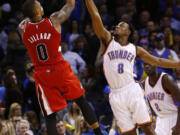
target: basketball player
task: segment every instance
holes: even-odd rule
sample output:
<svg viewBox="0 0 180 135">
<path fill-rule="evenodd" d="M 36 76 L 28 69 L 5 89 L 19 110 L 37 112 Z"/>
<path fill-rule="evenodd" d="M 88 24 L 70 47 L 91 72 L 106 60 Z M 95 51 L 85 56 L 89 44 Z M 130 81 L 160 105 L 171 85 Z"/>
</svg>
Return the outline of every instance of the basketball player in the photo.
<svg viewBox="0 0 180 135">
<path fill-rule="evenodd" d="M 145 102 L 143 93 L 140 86 L 134 81 L 133 76 L 133 68 L 134 60 L 136 56 L 140 57 L 142 60 L 153 65 L 166 68 L 173 68 L 180 67 L 180 63 L 168 60 L 155 57 L 150 54 L 145 50 L 141 47 L 136 47 L 131 43 L 128 42 L 128 38 L 131 33 L 130 25 L 124 22 L 120 22 L 116 27 L 114 33 L 114 37 L 111 37 L 111 33 L 104 28 L 103 24 L 97 9 L 93 1 L 94 0 L 85 0 L 88 11 L 92 19 L 93 28 L 101 43 L 101 50 L 104 55 L 103 58 L 103 63 L 104 73 L 110 87 L 111 91 L 109 95 L 109 101 L 121 133 L 126 133 L 129 135 L 136 135 L 136 125 L 141 125 L 141 127 L 146 134 L 147 135 L 154 135 L 155 131 L 149 123 L 151 123 L 151 117 L 149 114 L 149 110 Z"/>
<path fill-rule="evenodd" d="M 45 117 L 46 121 L 48 135 L 57 135 L 56 126 L 56 112 L 63 109 L 67 106 L 66 100 L 75 100 L 75 101 L 81 109 L 82 112 L 86 120 L 97 135 L 101 135 L 102 134 L 99 127 L 95 114 L 92 110 L 88 103 L 83 96 L 85 92 L 79 81 L 75 75 L 72 71 L 68 62 L 63 59 L 61 51 L 58 51 L 59 46 L 61 39 L 61 25 L 70 15 L 75 5 L 75 0 L 66 0 L 66 4 L 64 5 L 62 9 L 54 13 L 48 18 L 42 18 L 43 14 L 43 8 L 40 3 L 36 0 L 26 0 L 23 6 L 24 13 L 30 19 L 25 19 L 20 23 L 18 28 L 21 35 L 24 43 L 28 51 L 34 66 L 34 75 L 36 86 L 36 92 L 40 106 Z"/>
<path fill-rule="evenodd" d="M 151 106 L 151 107 L 157 116 L 156 122 L 156 126 L 155 131 L 157 134 L 158 135 L 180 135 L 180 107 L 179 105 L 177 109 L 176 101 L 178 101 L 180 104 L 180 89 L 173 78 L 169 75 L 163 72 L 157 72 L 157 71 L 156 67 L 146 63 L 144 63 L 144 69 L 148 76 L 144 82 L 143 85 L 145 90 L 145 94 L 147 97 Z"/>
</svg>

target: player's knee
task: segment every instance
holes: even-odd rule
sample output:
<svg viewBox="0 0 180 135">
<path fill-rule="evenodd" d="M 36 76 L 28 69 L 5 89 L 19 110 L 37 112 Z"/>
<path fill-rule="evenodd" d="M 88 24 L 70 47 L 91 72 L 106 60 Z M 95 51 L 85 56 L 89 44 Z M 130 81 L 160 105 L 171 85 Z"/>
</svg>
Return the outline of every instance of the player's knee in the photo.
<svg viewBox="0 0 180 135">
<path fill-rule="evenodd" d="M 87 102 L 84 95 L 74 100 L 79 107 L 80 107 Z"/>
<path fill-rule="evenodd" d="M 133 130 L 122 135 L 137 135 L 136 129 Z"/>
<path fill-rule="evenodd" d="M 153 127 L 151 123 L 143 125 L 142 124 L 141 128 L 144 132 L 149 134 L 150 135 L 155 135 L 155 132 Z"/>
</svg>

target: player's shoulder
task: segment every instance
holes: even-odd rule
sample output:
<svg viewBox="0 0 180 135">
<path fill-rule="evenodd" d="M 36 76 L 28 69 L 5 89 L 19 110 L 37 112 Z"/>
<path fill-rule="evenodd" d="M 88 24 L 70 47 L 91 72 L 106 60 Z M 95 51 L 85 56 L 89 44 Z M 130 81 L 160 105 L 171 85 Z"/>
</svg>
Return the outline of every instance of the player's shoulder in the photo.
<svg viewBox="0 0 180 135">
<path fill-rule="evenodd" d="M 169 82 L 174 82 L 175 81 L 173 77 L 170 75 L 166 73 L 163 73 L 162 76 L 162 83 L 163 87 L 167 87 L 165 86 L 169 84 Z"/>
<path fill-rule="evenodd" d="M 169 80 L 174 80 L 173 77 L 166 73 L 162 72 L 161 74 L 162 78 L 162 80 L 168 81 Z"/>
</svg>

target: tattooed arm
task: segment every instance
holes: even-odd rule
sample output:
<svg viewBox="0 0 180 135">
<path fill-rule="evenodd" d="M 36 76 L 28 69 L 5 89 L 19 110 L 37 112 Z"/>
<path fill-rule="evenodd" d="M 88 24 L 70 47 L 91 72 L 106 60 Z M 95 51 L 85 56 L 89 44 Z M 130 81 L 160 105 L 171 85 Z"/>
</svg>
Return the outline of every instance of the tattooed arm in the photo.
<svg viewBox="0 0 180 135">
<path fill-rule="evenodd" d="M 63 23 L 63 22 L 67 20 L 73 10 L 75 6 L 75 0 L 66 0 L 66 3 L 61 10 L 58 11 L 53 13 L 50 17 L 51 20 L 57 31 L 58 30 L 60 33 L 60 27 L 59 25 Z"/>
</svg>

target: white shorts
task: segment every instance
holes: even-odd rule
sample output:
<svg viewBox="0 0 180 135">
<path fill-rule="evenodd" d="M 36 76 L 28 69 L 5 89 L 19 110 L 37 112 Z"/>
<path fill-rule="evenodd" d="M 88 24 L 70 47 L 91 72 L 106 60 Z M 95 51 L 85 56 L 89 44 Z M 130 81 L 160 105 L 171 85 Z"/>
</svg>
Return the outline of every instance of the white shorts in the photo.
<svg viewBox="0 0 180 135">
<path fill-rule="evenodd" d="M 157 117 L 156 122 L 156 126 L 155 131 L 157 135 L 172 135 L 172 129 L 176 124 L 177 118 L 177 114 L 167 117 L 163 118 Z"/>
<path fill-rule="evenodd" d="M 152 122 L 152 118 L 150 113 L 150 109 L 145 99 L 144 92 L 138 83 L 133 82 L 124 87 L 119 89 L 111 89 L 111 91 L 109 97 L 109 101 L 114 115 L 117 122 L 117 126 L 118 126 L 121 133 L 126 133 L 131 131 L 135 129 L 136 127 L 136 125 L 144 125 L 144 124 Z"/>
</svg>

